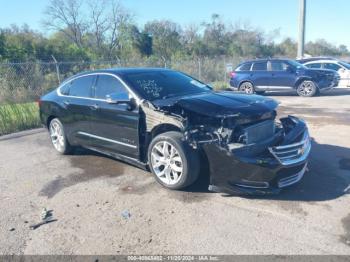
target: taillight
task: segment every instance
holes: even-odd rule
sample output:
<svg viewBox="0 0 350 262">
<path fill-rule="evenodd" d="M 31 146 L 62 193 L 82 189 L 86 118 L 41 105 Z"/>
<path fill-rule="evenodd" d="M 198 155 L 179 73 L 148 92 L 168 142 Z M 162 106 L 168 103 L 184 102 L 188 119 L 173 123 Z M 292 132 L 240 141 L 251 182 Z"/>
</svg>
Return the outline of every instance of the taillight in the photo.
<svg viewBox="0 0 350 262">
<path fill-rule="evenodd" d="M 40 107 L 42 102 L 42 101 L 43 100 L 39 99 L 37 101 L 38 106 Z"/>
<path fill-rule="evenodd" d="M 233 78 L 237 75 L 236 74 L 234 71 L 230 73 L 230 77 Z"/>
</svg>

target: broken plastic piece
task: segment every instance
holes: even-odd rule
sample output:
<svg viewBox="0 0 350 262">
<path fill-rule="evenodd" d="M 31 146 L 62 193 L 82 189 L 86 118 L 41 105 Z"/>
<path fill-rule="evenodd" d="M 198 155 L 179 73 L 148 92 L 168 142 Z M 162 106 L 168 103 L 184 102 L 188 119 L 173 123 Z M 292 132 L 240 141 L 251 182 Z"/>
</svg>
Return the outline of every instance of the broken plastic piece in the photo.
<svg viewBox="0 0 350 262">
<path fill-rule="evenodd" d="M 129 219 L 131 216 L 130 212 L 128 210 L 124 210 L 122 213 L 122 215 L 125 219 Z"/>
</svg>

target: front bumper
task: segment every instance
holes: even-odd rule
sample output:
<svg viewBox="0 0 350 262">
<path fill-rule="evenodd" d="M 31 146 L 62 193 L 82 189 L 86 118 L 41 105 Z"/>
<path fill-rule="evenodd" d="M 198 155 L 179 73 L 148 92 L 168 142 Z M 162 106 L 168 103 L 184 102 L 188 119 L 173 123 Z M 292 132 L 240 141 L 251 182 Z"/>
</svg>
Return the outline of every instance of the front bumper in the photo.
<svg viewBox="0 0 350 262">
<path fill-rule="evenodd" d="M 258 144 L 244 146 L 239 148 L 232 147 L 224 148 L 216 144 L 208 144 L 203 147 L 208 158 L 210 169 L 210 180 L 209 191 L 220 192 L 231 194 L 239 194 L 262 195 L 279 193 L 282 188 L 292 185 L 300 181 L 307 169 L 308 158 L 311 150 L 311 142 L 306 124 L 301 119 L 290 116 L 281 120 L 283 125 L 283 129 L 273 137 Z"/>
<path fill-rule="evenodd" d="M 338 86 L 340 79 L 339 75 L 335 75 L 331 81 L 327 81 L 319 83 L 318 82 L 318 87 L 319 87 L 321 92 L 326 91 L 328 91 Z"/>
</svg>

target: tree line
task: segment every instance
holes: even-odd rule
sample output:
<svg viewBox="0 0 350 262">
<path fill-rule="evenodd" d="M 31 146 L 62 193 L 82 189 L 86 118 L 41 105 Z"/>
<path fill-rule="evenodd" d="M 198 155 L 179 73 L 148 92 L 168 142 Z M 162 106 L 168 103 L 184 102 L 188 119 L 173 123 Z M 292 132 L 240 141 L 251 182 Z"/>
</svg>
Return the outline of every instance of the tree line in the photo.
<svg viewBox="0 0 350 262">
<path fill-rule="evenodd" d="M 221 57 L 246 58 L 275 57 L 284 57 L 295 58 L 297 53 L 297 44 L 295 40 L 288 37 L 276 43 L 276 39 L 279 35 L 278 30 L 268 33 L 244 23 L 228 24 L 217 14 L 213 14 L 209 21 L 181 26 L 177 23 L 169 20 L 151 20 L 141 27 L 137 25 L 133 13 L 116 0 L 50 0 L 43 14 L 43 31 L 39 32 L 31 29 L 28 25 L 19 26 L 13 25 L 7 28 L 0 28 L 0 62 L 5 63 L 32 61 L 72 61 L 92 61 L 103 60 L 108 61 L 137 59 L 153 61 L 168 61 L 186 59 L 195 59 Z M 345 57 L 350 56 L 349 51 L 345 45 L 336 46 L 322 39 L 306 43 L 306 53 L 315 56 L 328 56 Z"/>
</svg>

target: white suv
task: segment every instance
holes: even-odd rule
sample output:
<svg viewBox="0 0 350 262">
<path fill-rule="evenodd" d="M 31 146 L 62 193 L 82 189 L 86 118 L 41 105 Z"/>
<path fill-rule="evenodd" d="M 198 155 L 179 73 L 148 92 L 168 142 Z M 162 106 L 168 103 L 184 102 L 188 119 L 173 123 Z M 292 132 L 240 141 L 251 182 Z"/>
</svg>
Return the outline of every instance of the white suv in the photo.
<svg viewBox="0 0 350 262">
<path fill-rule="evenodd" d="M 308 61 L 303 63 L 306 67 L 310 68 L 319 69 L 329 69 L 334 70 L 338 72 L 340 76 L 340 80 L 338 86 L 339 87 L 350 87 L 350 64 L 346 63 L 342 61 L 331 59 L 328 60 L 324 59 L 318 59 L 320 60 L 316 60 Z"/>
</svg>

